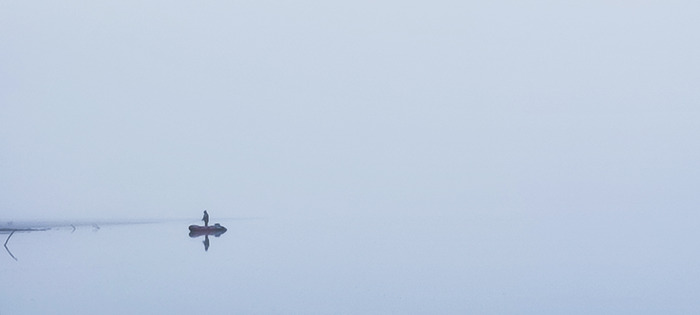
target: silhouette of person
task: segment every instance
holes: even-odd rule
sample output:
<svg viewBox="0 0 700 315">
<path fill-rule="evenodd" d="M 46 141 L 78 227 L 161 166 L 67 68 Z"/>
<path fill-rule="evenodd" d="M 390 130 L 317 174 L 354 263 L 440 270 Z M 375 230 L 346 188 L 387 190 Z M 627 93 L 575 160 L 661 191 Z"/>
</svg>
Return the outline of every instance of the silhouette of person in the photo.
<svg viewBox="0 0 700 315">
<path fill-rule="evenodd" d="M 209 218 L 209 216 L 206 210 L 204 210 L 204 214 L 202 219 L 204 222 L 205 226 L 208 226 Z"/>
</svg>

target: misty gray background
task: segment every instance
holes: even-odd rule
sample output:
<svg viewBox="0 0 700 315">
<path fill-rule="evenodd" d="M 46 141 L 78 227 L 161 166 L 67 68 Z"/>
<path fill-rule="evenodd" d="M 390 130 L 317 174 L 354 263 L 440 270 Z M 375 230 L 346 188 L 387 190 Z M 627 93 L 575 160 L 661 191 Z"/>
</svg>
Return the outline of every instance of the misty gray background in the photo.
<svg viewBox="0 0 700 315">
<path fill-rule="evenodd" d="M 1 1 L 0 8 L 0 208 L 3 220 L 199 218 L 204 208 L 214 217 L 388 218 L 399 217 L 443 220 L 481 218 L 546 220 L 555 217 L 636 220 L 638 226 L 662 224 L 666 230 L 678 230 L 676 224 L 697 218 L 700 151 L 697 139 L 700 38 L 699 4 L 691 1 L 587 1 L 583 3 L 547 1 L 350 1 Z"/>
<path fill-rule="evenodd" d="M 0 227 L 56 221 L 89 224 L 13 235 L 8 245 L 18 260 L 0 254 L 0 314 L 193 313 L 209 307 L 233 313 L 350 314 L 384 313 L 521 314 L 688 314 L 700 312 L 699 233 L 700 144 L 698 140 L 700 63 L 700 4 L 691 1 L 392 1 L 0 1 Z M 203 209 L 230 229 L 204 252 L 202 238 L 189 238 L 186 225 L 199 221 Z M 158 224 L 89 226 L 92 221 L 173 220 Z"/>
</svg>

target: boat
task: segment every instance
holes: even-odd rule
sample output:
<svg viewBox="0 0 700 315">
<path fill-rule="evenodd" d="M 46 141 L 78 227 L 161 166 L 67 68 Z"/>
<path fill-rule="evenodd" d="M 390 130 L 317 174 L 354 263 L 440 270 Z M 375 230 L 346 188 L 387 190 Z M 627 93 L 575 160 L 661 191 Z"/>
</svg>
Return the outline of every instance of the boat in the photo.
<svg viewBox="0 0 700 315">
<path fill-rule="evenodd" d="M 189 237 L 195 237 L 205 235 L 213 235 L 217 237 L 226 232 L 228 230 L 223 226 L 218 223 L 210 226 L 189 225 L 190 232 Z"/>
</svg>

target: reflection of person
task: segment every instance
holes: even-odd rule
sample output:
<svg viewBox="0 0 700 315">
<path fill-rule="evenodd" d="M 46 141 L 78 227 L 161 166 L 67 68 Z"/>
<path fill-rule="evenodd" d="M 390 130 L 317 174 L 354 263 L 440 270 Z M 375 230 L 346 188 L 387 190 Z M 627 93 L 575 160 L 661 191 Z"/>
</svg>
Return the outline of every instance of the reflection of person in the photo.
<svg viewBox="0 0 700 315">
<path fill-rule="evenodd" d="M 206 210 L 204 210 L 204 214 L 202 219 L 204 222 L 205 226 L 208 226 L 209 218 L 209 216 Z"/>
<path fill-rule="evenodd" d="M 205 249 L 205 251 L 209 251 L 208 250 L 210 244 L 209 240 L 208 235 L 205 235 L 205 240 L 203 242 Z"/>
</svg>

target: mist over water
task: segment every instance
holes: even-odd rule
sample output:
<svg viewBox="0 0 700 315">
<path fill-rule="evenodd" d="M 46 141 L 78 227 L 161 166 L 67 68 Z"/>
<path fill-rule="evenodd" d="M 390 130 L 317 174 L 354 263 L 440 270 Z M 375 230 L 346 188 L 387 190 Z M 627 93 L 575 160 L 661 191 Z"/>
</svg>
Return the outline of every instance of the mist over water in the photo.
<svg viewBox="0 0 700 315">
<path fill-rule="evenodd" d="M 183 313 L 214 307 L 234 313 L 650 313 L 694 313 L 700 306 L 690 294 L 698 290 L 696 246 L 700 179 L 698 82 L 700 45 L 697 4 L 690 2 L 591 2 L 574 4 L 531 1 L 461 2 L 206 2 L 123 1 L 95 3 L 26 1 L 0 3 L 0 234 L 5 239 L 12 229 L 52 227 L 49 231 L 16 232 L 7 243 L 15 257 L 0 257 L 0 314 Z M 204 249 L 203 238 L 189 238 L 186 226 L 197 223 L 203 210 L 230 229 Z"/>
</svg>

